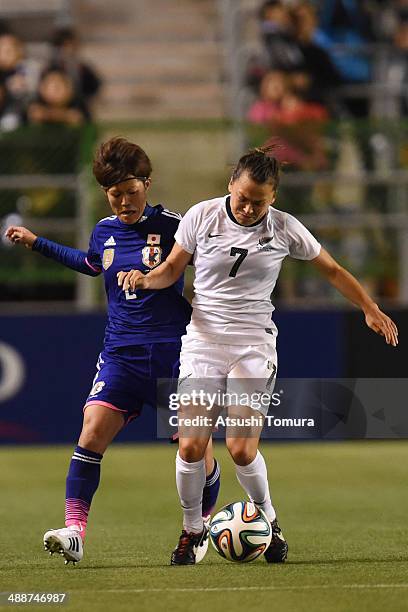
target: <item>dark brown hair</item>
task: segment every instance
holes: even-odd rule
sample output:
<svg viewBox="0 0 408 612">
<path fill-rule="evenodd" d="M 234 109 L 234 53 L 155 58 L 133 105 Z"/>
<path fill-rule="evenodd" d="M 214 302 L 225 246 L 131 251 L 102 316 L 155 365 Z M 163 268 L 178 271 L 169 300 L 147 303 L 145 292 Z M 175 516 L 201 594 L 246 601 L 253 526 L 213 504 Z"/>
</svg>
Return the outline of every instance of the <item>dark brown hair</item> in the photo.
<svg viewBox="0 0 408 612">
<path fill-rule="evenodd" d="M 273 9 L 278 7 L 283 9 L 285 8 L 281 0 L 266 0 L 260 8 L 258 14 L 258 16 L 261 21 L 265 19 L 266 17 L 267 12 L 269 9 Z"/>
<path fill-rule="evenodd" d="M 93 173 L 99 184 L 106 188 L 110 187 L 129 178 L 142 178 L 146 179 L 150 177 L 152 170 L 152 166 L 149 158 L 142 148 L 122 137 L 115 137 L 101 144 L 96 152 L 93 164 Z"/>
<path fill-rule="evenodd" d="M 61 47 L 68 42 L 78 42 L 78 37 L 74 29 L 70 27 L 60 27 L 55 30 L 51 38 L 51 44 L 57 48 Z"/>
<path fill-rule="evenodd" d="M 264 146 L 250 150 L 249 152 L 240 158 L 232 174 L 232 182 L 236 181 L 246 171 L 252 180 L 260 184 L 267 183 L 271 183 L 276 190 L 279 184 L 281 167 L 279 162 L 274 155 L 277 145 L 267 143 Z"/>
</svg>

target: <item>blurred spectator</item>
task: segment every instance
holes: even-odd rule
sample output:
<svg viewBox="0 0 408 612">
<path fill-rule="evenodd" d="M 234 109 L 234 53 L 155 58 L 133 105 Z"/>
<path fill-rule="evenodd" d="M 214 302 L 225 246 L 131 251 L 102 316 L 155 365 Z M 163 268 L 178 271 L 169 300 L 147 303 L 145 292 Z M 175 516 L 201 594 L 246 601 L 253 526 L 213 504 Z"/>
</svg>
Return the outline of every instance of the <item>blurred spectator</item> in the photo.
<svg viewBox="0 0 408 612">
<path fill-rule="evenodd" d="M 305 1 L 292 3 L 288 6 L 279 0 L 270 0 L 263 4 L 259 14 L 264 50 L 263 58 L 253 58 L 248 69 L 248 84 L 258 90 L 262 78 L 268 70 L 282 70 L 287 73 L 291 73 L 299 92 L 308 100 L 328 105 L 330 101 L 335 100 L 335 90 L 342 80 L 328 53 L 313 41 L 317 31 L 318 20 L 315 7 L 311 2 Z M 333 112 L 337 112 L 339 103 L 330 102 Z"/>
<path fill-rule="evenodd" d="M 344 83 L 348 84 L 367 83 L 372 79 L 370 55 L 362 48 L 373 40 L 370 15 L 364 8 L 364 3 L 358 0 L 324 0 L 320 16 L 320 26 L 314 37 L 314 42 L 328 52 Z M 368 115 L 368 100 L 366 96 L 357 98 L 353 96 L 347 100 L 347 107 L 352 116 L 363 117 Z"/>
<path fill-rule="evenodd" d="M 401 115 L 408 116 L 408 6 L 406 12 L 402 14 L 403 19 L 398 23 L 393 40 L 393 45 L 390 56 L 386 75 L 387 83 L 393 91 L 397 93 L 395 115 L 397 116 Z"/>
<path fill-rule="evenodd" d="M 325 104 L 334 103 L 336 89 L 341 82 L 341 78 L 328 53 L 321 47 L 315 43 L 315 38 L 317 30 L 318 24 L 317 12 L 315 7 L 311 2 L 303 1 L 293 7 L 292 14 L 296 39 L 302 59 L 301 66 L 303 72 L 307 74 L 309 78 L 308 99 Z"/>
<path fill-rule="evenodd" d="M 0 79 L 0 132 L 8 132 L 17 128 L 22 122 L 22 115 L 19 110 L 18 105 L 9 93 L 7 89 L 4 81 Z"/>
<path fill-rule="evenodd" d="M 260 27 L 264 44 L 268 57 L 268 63 L 269 69 L 275 69 L 289 71 L 298 68 L 302 62 L 302 57 L 300 53 L 296 42 L 294 36 L 293 24 L 290 12 L 287 6 L 279 0 L 269 0 L 263 4 L 260 13 Z"/>
<path fill-rule="evenodd" d="M 320 104 L 305 101 L 294 88 L 290 76 L 281 71 L 271 71 L 265 75 L 261 83 L 260 98 L 253 104 L 248 113 L 248 120 L 254 124 L 263 125 L 269 129 L 271 134 L 280 141 L 275 155 L 281 161 L 289 163 L 295 168 L 305 170 L 314 170 L 326 168 L 327 163 L 321 131 L 328 118 L 328 111 Z"/>
<path fill-rule="evenodd" d="M 345 82 L 366 82 L 370 80 L 371 74 L 371 68 L 368 55 L 358 51 L 358 48 L 372 41 L 372 34 L 369 17 L 364 9 L 363 3 L 356 0 L 324 0 L 320 16 L 320 26 L 315 37 L 316 42 L 328 50 L 338 70 Z"/>
<path fill-rule="evenodd" d="M 287 72 L 298 70 L 303 62 L 302 55 L 294 35 L 294 26 L 291 14 L 287 6 L 280 0 L 268 0 L 263 3 L 259 12 L 259 24 L 263 46 L 262 56 L 253 56 L 248 62 L 247 75 L 247 84 L 258 94 L 262 79 L 269 70 L 280 70 Z"/>
<path fill-rule="evenodd" d="M 4 83 L 10 95 L 17 101 L 19 101 L 22 106 L 29 96 L 35 92 L 38 83 L 39 71 L 39 67 L 38 63 L 31 59 L 24 56 L 24 47 L 22 41 L 16 36 L 10 32 L 6 31 L 0 34 L 0 78 Z"/>
<path fill-rule="evenodd" d="M 78 37 L 74 30 L 70 28 L 59 28 L 54 34 L 52 41 L 52 55 L 50 68 L 57 68 L 68 74 L 71 78 L 75 88 L 76 95 L 83 100 L 87 106 L 100 89 L 102 83 L 100 78 L 93 68 L 83 61 L 80 56 L 80 42 Z"/>
<path fill-rule="evenodd" d="M 394 4 L 394 8 L 397 18 L 401 19 L 403 21 L 407 21 L 408 19 L 408 0 L 395 0 Z"/>
<path fill-rule="evenodd" d="M 260 98 L 254 103 L 249 111 L 248 116 L 249 120 L 255 123 L 265 123 L 271 120 L 276 120 L 288 125 L 302 121 L 324 121 L 328 119 L 328 113 L 324 106 L 320 104 L 312 103 L 302 100 L 293 87 L 293 82 L 291 76 L 286 74 L 282 71 L 274 71 L 267 72 L 262 81 L 260 91 Z"/>
<path fill-rule="evenodd" d="M 71 78 L 65 72 L 55 69 L 50 69 L 43 73 L 40 82 L 37 97 L 28 105 L 27 112 L 27 118 L 29 123 L 61 123 L 74 126 L 79 125 L 90 119 L 89 114 L 85 106 L 75 95 L 75 90 Z"/>
</svg>

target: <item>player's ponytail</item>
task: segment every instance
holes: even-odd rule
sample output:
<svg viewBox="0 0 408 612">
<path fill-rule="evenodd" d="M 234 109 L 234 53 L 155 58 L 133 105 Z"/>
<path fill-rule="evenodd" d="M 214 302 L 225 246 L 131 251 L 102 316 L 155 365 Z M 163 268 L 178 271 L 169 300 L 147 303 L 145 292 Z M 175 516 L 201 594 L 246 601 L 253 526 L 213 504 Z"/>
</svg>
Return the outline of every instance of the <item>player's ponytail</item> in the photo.
<svg viewBox="0 0 408 612">
<path fill-rule="evenodd" d="M 277 145 L 271 141 L 262 146 L 251 150 L 240 158 L 232 174 L 232 182 L 239 178 L 244 172 L 248 173 L 251 179 L 260 184 L 267 183 L 272 183 L 275 190 L 278 188 L 281 169 L 280 163 L 275 156 Z"/>
</svg>

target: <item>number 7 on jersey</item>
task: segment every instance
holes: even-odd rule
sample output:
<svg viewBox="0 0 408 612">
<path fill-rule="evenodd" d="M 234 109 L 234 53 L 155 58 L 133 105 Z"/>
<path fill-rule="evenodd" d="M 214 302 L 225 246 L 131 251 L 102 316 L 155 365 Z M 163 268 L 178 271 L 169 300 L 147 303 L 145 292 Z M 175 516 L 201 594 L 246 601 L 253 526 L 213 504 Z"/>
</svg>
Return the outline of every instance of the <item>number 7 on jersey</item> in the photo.
<svg viewBox="0 0 408 612">
<path fill-rule="evenodd" d="M 231 277 L 236 277 L 239 268 L 243 262 L 248 253 L 248 249 L 245 249 L 236 247 L 232 247 L 230 251 L 230 256 L 236 257 L 234 256 L 239 255 L 238 259 L 236 260 L 231 269 L 229 275 Z"/>
</svg>

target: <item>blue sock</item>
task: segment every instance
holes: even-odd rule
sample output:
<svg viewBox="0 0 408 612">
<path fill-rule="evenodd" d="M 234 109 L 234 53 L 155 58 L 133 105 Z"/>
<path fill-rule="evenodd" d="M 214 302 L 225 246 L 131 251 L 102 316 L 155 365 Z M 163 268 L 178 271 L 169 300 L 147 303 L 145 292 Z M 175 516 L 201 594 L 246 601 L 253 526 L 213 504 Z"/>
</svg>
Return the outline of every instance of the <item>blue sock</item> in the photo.
<svg viewBox="0 0 408 612">
<path fill-rule="evenodd" d="M 205 518 L 209 516 L 213 511 L 218 497 L 220 486 L 220 468 L 218 463 L 214 457 L 214 468 L 211 474 L 206 477 L 206 482 L 203 490 L 202 509 L 202 516 Z"/>
<path fill-rule="evenodd" d="M 75 524 L 80 526 L 81 530 L 81 534 L 84 538 L 86 528 L 89 510 L 91 505 L 92 499 L 98 487 L 100 479 L 100 465 L 103 455 L 77 446 L 74 451 L 71 461 L 66 481 L 65 523 L 67 527 Z"/>
</svg>

